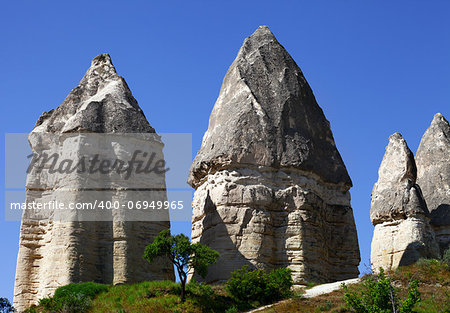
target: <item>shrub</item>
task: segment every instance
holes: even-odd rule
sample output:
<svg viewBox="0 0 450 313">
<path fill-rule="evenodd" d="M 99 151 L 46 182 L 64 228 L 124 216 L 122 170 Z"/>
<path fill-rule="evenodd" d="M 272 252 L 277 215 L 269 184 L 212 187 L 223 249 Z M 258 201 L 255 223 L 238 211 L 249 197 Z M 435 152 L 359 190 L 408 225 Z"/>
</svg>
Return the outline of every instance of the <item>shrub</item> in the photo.
<svg viewBox="0 0 450 313">
<path fill-rule="evenodd" d="M 39 301 L 39 305 L 43 307 L 46 311 L 55 312 L 73 313 L 86 312 L 89 308 L 94 297 L 100 293 L 108 290 L 108 286 L 91 282 L 87 282 L 83 283 L 71 284 L 56 289 L 54 296 L 50 298 L 44 298 Z"/>
<path fill-rule="evenodd" d="M 256 269 L 250 272 L 247 265 L 242 268 L 232 272 L 232 277 L 227 281 L 226 286 L 227 291 L 235 298 L 241 301 L 245 301 L 247 302 L 252 301 L 259 300 L 263 297 L 264 293 L 265 281 L 264 271 L 261 269 Z"/>
<path fill-rule="evenodd" d="M 441 262 L 440 261 L 436 259 L 432 259 L 420 258 L 416 263 L 416 265 L 420 268 L 434 267 L 439 266 Z"/>
<path fill-rule="evenodd" d="M 36 307 L 33 305 L 32 306 L 25 310 L 24 313 L 37 313 Z"/>
<path fill-rule="evenodd" d="M 448 270 L 449 264 L 443 261 L 444 260 L 430 259 L 424 259 L 422 258 L 417 261 L 415 265 L 417 266 L 418 270 L 421 274 L 423 276 L 427 278 L 427 279 L 436 278 L 444 271 Z"/>
<path fill-rule="evenodd" d="M 450 248 L 448 249 L 444 252 L 442 259 L 443 261 L 444 262 L 449 265 L 450 265 Z"/>
<path fill-rule="evenodd" d="M 227 281 L 226 286 L 227 291 L 237 300 L 243 302 L 249 302 L 270 303 L 288 296 L 293 283 L 291 275 L 291 270 L 286 268 L 272 270 L 270 273 L 266 273 L 263 269 L 257 269 L 250 271 L 247 265 L 231 273 L 232 277 Z"/>
<path fill-rule="evenodd" d="M 57 289 L 54 294 L 54 298 L 63 298 L 73 294 L 83 295 L 87 297 L 93 299 L 98 293 L 105 292 L 109 289 L 107 285 L 91 282 L 85 282 L 83 283 L 75 283 L 66 285 Z"/>
<path fill-rule="evenodd" d="M 229 308 L 224 312 L 227 313 L 238 313 L 239 311 L 236 306 L 233 306 Z"/>
<path fill-rule="evenodd" d="M 46 298 L 40 300 L 39 305 L 49 312 L 77 313 L 86 312 L 89 308 L 91 303 L 91 299 L 83 295 L 77 294 L 70 294 L 62 298 Z"/>
<path fill-rule="evenodd" d="M 268 285 L 266 288 L 266 297 L 276 300 L 287 297 L 291 295 L 291 287 L 293 286 L 293 282 L 291 272 L 291 270 L 287 268 L 278 269 L 271 271 L 268 275 Z"/>
<path fill-rule="evenodd" d="M 15 312 L 14 308 L 13 307 L 7 298 L 0 298 L 0 313 L 6 313 Z"/>
<path fill-rule="evenodd" d="M 214 295 L 214 291 L 212 287 L 208 285 L 198 282 L 194 279 L 192 279 L 186 286 L 186 290 L 187 294 L 196 297 L 211 297 Z"/>
<path fill-rule="evenodd" d="M 414 281 L 410 283 L 410 287 L 407 298 L 403 300 L 399 300 L 398 291 L 392 285 L 391 279 L 385 276 L 384 271 L 381 267 L 378 276 L 367 276 L 362 283 L 362 291 L 358 292 L 349 292 L 348 287 L 343 283 L 343 287 L 345 291 L 344 298 L 345 302 L 357 313 L 410 313 L 415 304 L 420 301 L 420 294 L 418 290 L 418 282 Z"/>
</svg>

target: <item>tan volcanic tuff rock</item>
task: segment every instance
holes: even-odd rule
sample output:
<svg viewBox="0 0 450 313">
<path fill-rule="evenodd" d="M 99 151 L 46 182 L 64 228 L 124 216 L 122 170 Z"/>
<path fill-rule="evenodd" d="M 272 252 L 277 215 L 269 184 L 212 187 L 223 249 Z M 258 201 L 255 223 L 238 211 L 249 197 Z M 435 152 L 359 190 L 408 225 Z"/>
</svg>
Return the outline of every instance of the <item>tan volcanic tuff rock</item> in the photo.
<svg viewBox="0 0 450 313">
<path fill-rule="evenodd" d="M 449 248 L 450 240 L 450 128 L 449 123 L 441 113 L 435 115 L 430 127 L 426 131 L 422 138 L 415 158 L 417 166 L 417 182 L 421 187 L 425 199 L 431 214 L 431 223 L 442 254 Z"/>
<path fill-rule="evenodd" d="M 435 257 L 439 254 L 434 234 L 429 224 L 429 213 L 421 192 L 420 188 L 416 183 L 417 172 L 413 154 L 408 147 L 406 142 L 398 132 L 390 136 L 387 148 L 378 172 L 379 178 L 373 188 L 370 215 L 373 225 L 375 226 L 371 249 L 371 259 L 372 267 L 375 271 L 382 267 L 386 269 L 394 269 L 401 265 L 407 265 L 413 263 L 422 257 Z"/>
<path fill-rule="evenodd" d="M 109 55 L 103 54 L 93 59 L 92 64 L 78 86 L 72 91 L 58 108 L 42 115 L 28 138 L 34 155 L 42 157 L 32 166 L 27 178 L 26 203 L 50 203 L 56 201 L 67 203 L 93 203 L 97 201 L 116 201 L 121 204 L 133 203 L 142 199 L 166 200 L 165 175 L 132 174 L 131 178 L 126 172 L 105 171 L 104 167 L 95 171 L 77 171 L 53 171 L 39 165 L 45 156 L 56 154 L 59 158 L 56 168 L 65 168 L 61 160 L 78 161 L 84 156 L 92 157 L 98 155 L 101 161 L 116 160 L 129 161 L 136 150 L 142 150 L 138 160 L 143 160 L 142 152 L 155 153 L 156 158 L 163 159 L 162 142 L 146 119 L 123 78 L 117 75 Z M 147 212 L 134 214 L 123 210 L 98 210 L 83 211 L 25 210 L 22 219 L 14 294 L 14 305 L 20 312 L 42 298 L 52 295 L 56 288 L 70 283 L 92 281 L 108 284 L 129 283 L 147 280 L 174 280 L 173 268 L 169 260 L 163 259 L 150 265 L 142 259 L 144 248 L 160 231 L 170 227 L 168 211 L 152 216 Z"/>
<path fill-rule="evenodd" d="M 214 106 L 201 147 L 191 167 L 188 181 L 196 190 L 193 202 L 193 212 L 192 241 L 206 244 L 220 253 L 219 262 L 210 268 L 206 281 L 213 282 L 227 280 L 232 271 L 246 264 L 267 269 L 285 267 L 292 268 L 294 281 L 297 285 L 309 281 L 326 282 L 357 277 L 360 258 L 356 231 L 349 193 L 351 181 L 335 144 L 330 127 L 299 67 L 266 26 L 260 26 L 244 43 L 226 75 L 218 98 Z"/>
</svg>

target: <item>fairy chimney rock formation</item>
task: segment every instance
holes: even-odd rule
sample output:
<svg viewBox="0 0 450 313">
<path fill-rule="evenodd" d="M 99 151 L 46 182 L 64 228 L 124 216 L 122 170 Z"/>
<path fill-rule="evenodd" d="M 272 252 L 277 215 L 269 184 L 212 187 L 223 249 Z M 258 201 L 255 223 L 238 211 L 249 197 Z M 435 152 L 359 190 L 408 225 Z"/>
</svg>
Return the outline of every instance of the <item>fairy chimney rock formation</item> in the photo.
<svg viewBox="0 0 450 313">
<path fill-rule="evenodd" d="M 261 26 L 245 40 L 236 58 L 226 74 L 217 100 L 211 113 L 208 129 L 204 136 L 201 147 L 191 167 L 188 181 L 196 190 L 193 202 L 193 212 L 192 241 L 206 244 L 220 252 L 220 258 L 217 264 L 212 266 L 205 280 L 209 282 L 223 281 L 229 278 L 232 271 L 246 264 L 255 267 L 271 268 L 288 267 L 292 269 L 294 282 L 298 284 L 310 281 L 325 282 L 357 277 L 360 258 L 356 231 L 349 193 L 352 183 L 334 141 L 330 125 L 316 101 L 312 91 L 299 67 L 266 26 Z"/>
<path fill-rule="evenodd" d="M 436 238 L 440 247 L 441 254 L 449 248 L 450 238 L 450 128 L 449 123 L 441 113 L 435 115 L 430 126 L 423 135 L 415 158 L 417 166 L 417 181 L 421 188 L 429 210 L 431 215 L 431 224 L 435 232 Z"/>
<path fill-rule="evenodd" d="M 77 87 L 72 90 L 61 105 L 40 117 L 28 139 L 34 154 L 26 185 L 26 202 L 43 204 L 55 201 L 67 204 L 92 204 L 96 201 L 125 204 L 131 203 L 143 197 L 147 200 L 166 200 L 164 175 L 150 177 L 130 172 L 131 177 L 124 171 L 115 171 L 105 166 L 112 160 L 128 162 L 136 150 L 154 152 L 157 158 L 163 158 L 162 143 L 135 100 L 124 79 L 117 74 L 109 55 L 103 54 L 94 58 L 90 67 Z M 14 305 L 20 312 L 42 298 L 52 295 L 56 288 L 69 283 L 88 281 L 112 284 L 151 280 L 174 279 L 173 267 L 169 261 L 164 259 L 151 265 L 142 260 L 143 248 L 162 230 L 170 227 L 168 213 L 157 216 L 129 213 L 122 210 L 98 210 L 25 210 L 22 219 L 14 294 Z M 49 168 L 51 162 L 41 166 L 46 158 L 57 157 L 56 171 Z M 95 155 L 102 166 L 94 164 Z"/>
<path fill-rule="evenodd" d="M 382 267 L 386 269 L 393 269 L 401 265 L 408 265 L 423 257 L 437 257 L 438 251 L 433 232 L 429 224 L 429 213 L 421 192 L 420 187 L 416 184 L 417 172 L 414 157 L 401 134 L 396 133 L 390 136 L 387 148 L 378 172 L 379 178 L 373 188 L 370 215 L 372 222 L 375 226 L 371 250 L 371 259 L 372 267 L 375 271 Z"/>
</svg>

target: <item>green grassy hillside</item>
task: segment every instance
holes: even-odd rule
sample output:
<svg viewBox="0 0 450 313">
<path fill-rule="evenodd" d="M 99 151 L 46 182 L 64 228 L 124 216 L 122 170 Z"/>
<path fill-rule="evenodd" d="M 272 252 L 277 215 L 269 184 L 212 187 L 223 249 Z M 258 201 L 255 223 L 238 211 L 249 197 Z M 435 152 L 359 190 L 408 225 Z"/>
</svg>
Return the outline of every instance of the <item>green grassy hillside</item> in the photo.
<svg viewBox="0 0 450 313">
<path fill-rule="evenodd" d="M 177 283 L 166 281 L 153 281 L 129 285 L 109 286 L 91 283 L 73 284 L 60 288 L 53 298 L 41 300 L 40 306 L 29 308 L 29 312 L 76 312 L 109 313 L 156 312 L 160 313 L 171 312 L 199 312 L 234 312 L 245 311 L 260 306 L 258 302 L 248 303 L 239 303 L 231 297 L 223 286 L 209 286 L 194 282 L 187 285 L 187 299 L 185 303 L 180 303 L 180 287 Z M 419 281 L 419 290 L 421 294 L 421 301 L 413 308 L 417 312 L 429 313 L 438 312 L 450 312 L 450 273 L 448 264 L 437 260 L 421 260 L 417 264 L 401 268 L 387 274 L 392 280 L 393 284 L 399 291 L 400 297 L 404 298 L 407 293 L 409 283 L 414 280 Z M 341 289 L 325 295 L 307 299 L 301 297 L 301 292 L 297 292 L 289 298 L 261 312 L 269 313 L 294 312 L 352 312 L 343 300 L 344 290 Z M 350 285 L 349 290 L 361 290 L 361 284 Z"/>
</svg>

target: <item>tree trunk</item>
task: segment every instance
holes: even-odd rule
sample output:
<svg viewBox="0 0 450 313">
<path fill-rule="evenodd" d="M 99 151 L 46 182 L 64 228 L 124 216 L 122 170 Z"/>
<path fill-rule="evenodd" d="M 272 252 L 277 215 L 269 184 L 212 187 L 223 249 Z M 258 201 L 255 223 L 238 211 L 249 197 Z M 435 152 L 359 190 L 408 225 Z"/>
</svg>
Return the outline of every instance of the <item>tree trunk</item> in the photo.
<svg viewBox="0 0 450 313">
<path fill-rule="evenodd" d="M 181 284 L 181 303 L 184 303 L 185 301 L 185 279 L 183 280 L 180 276 Z"/>
<path fill-rule="evenodd" d="M 185 293 L 186 295 L 185 289 L 186 285 L 187 275 L 183 270 L 182 267 L 177 265 L 176 267 L 179 275 L 181 286 L 181 292 L 180 299 L 181 303 L 184 303 L 185 301 Z"/>
</svg>

